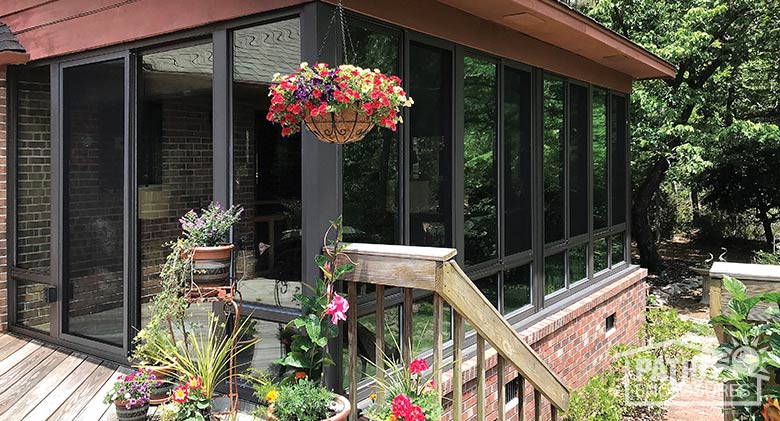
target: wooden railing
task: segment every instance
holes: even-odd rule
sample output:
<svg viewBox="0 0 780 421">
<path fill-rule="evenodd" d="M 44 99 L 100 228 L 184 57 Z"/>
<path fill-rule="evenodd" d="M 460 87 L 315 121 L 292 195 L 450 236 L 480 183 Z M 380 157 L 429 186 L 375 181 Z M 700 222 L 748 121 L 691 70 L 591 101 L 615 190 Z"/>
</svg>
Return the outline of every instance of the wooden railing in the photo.
<svg viewBox="0 0 780 421">
<path fill-rule="evenodd" d="M 462 373 L 465 321 L 476 330 L 477 420 L 484 421 L 486 416 L 486 376 L 485 357 L 487 343 L 498 353 L 497 381 L 498 421 L 505 420 L 505 364 L 512 364 L 520 376 L 520 420 L 524 419 L 523 395 L 526 381 L 535 388 L 535 419 L 541 419 L 542 395 L 550 404 L 551 419 L 556 420 L 559 412 L 568 410 L 569 390 L 491 304 L 453 259 L 456 254 L 455 249 L 366 244 L 351 244 L 344 253 L 356 265 L 356 270 L 345 278 L 349 303 L 357 303 L 357 283 L 367 283 L 376 285 L 376 376 L 382 378 L 384 371 L 384 308 L 385 286 L 403 288 L 402 324 L 403 340 L 403 361 L 407 365 L 413 357 L 410 353 L 412 337 L 412 307 L 415 289 L 433 292 L 433 337 L 432 363 L 438 395 L 442 397 L 443 345 L 443 318 L 445 301 L 452 309 L 452 420 L 462 420 L 463 404 L 463 391 Z M 348 313 L 348 347 L 350 363 L 347 372 L 349 383 L 349 396 L 354 409 L 358 406 L 358 324 L 357 305 L 352 305 Z M 356 411 L 352 411 L 351 420 L 356 420 Z M 386 399 L 380 394 L 376 400 Z"/>
</svg>

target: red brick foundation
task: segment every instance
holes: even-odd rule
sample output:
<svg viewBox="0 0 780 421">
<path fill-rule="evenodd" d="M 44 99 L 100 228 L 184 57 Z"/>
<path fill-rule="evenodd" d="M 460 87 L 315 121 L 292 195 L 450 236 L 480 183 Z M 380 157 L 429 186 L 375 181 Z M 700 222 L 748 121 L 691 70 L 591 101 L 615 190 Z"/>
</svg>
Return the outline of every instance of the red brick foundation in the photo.
<svg viewBox="0 0 780 421">
<path fill-rule="evenodd" d="M 522 336 L 571 390 L 580 388 L 593 376 L 607 368 L 611 361 L 609 350 L 617 344 L 637 344 L 638 334 L 644 321 L 644 311 L 646 303 L 646 285 L 643 281 L 647 270 L 639 269 L 521 331 Z M 490 348 L 486 357 L 486 415 L 488 420 L 497 420 L 497 354 Z M 472 358 L 463 364 L 464 398 L 463 420 L 476 417 L 476 359 Z M 534 419 L 534 390 L 527 382 L 524 397 L 526 419 Z M 518 407 L 514 404 L 506 409 L 507 421 L 519 420 Z M 544 405 L 542 409 L 542 420 L 550 420 L 549 403 L 542 399 Z M 606 332 L 606 318 L 615 313 L 614 329 Z M 504 375 L 507 382 L 512 381 L 518 376 L 511 366 Z M 452 420 L 451 407 L 445 407 L 444 420 Z M 444 389 L 450 391 L 451 383 L 445 374 Z M 507 396 L 508 402 L 514 397 Z M 451 391 L 447 397 L 452 398 Z"/>
</svg>

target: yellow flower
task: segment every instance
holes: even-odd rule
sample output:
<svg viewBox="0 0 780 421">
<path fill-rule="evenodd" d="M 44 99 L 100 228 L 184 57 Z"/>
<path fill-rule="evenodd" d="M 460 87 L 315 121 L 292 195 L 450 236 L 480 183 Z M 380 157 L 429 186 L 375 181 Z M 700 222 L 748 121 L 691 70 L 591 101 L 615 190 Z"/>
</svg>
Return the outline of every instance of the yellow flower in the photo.
<svg viewBox="0 0 780 421">
<path fill-rule="evenodd" d="M 768 402 L 765 403 L 762 413 L 763 417 L 765 421 L 780 421 L 780 402 L 778 402 L 778 399 L 774 399 L 768 398 Z"/>
<path fill-rule="evenodd" d="M 376 401 L 377 397 L 376 393 L 371 393 L 370 396 L 369 396 L 372 401 Z"/>
<path fill-rule="evenodd" d="M 266 397 L 266 401 L 270 403 L 271 403 L 275 402 L 278 398 L 280 393 L 276 390 L 272 389 L 267 393 Z"/>
</svg>

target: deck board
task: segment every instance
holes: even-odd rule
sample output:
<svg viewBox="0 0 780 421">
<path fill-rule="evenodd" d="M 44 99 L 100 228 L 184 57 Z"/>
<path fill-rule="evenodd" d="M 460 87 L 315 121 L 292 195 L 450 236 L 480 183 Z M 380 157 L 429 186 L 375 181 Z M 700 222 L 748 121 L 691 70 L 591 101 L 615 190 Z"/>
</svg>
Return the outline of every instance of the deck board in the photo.
<svg viewBox="0 0 780 421">
<path fill-rule="evenodd" d="M 4 374 L 8 373 L 16 364 L 25 359 L 40 348 L 42 347 L 40 343 L 33 341 L 34 342 L 29 342 L 12 354 L 1 361 L 0 362 L 0 378 L 2 378 Z M 2 389 L 1 385 L 0 389 Z"/>
<path fill-rule="evenodd" d="M 44 375 L 33 388 L 29 389 L 6 413 L 21 417 L 18 419 L 37 419 L 33 417 L 27 418 L 27 415 L 53 391 L 64 380 L 80 366 L 85 362 L 86 355 L 76 353 L 72 353 L 60 361 L 53 369 L 44 371 Z"/>
<path fill-rule="evenodd" d="M 49 417 L 48 419 L 52 421 L 59 420 L 70 420 L 75 419 L 78 415 L 86 406 L 88 402 L 109 379 L 114 379 L 113 375 L 117 367 L 114 363 L 103 361 L 78 387 Z"/>
<path fill-rule="evenodd" d="M 71 356 L 81 359 L 80 363 L 72 372 L 68 374 L 69 381 L 65 381 L 65 378 L 46 396 L 27 414 L 28 419 L 41 420 L 48 419 L 68 398 L 100 365 L 100 360 L 93 357 L 86 357 L 86 359 L 79 355 L 75 354 Z"/>
<path fill-rule="evenodd" d="M 31 377 L 37 374 L 33 369 L 42 362 L 50 358 L 57 358 L 59 354 L 55 355 L 54 348 L 43 346 L 39 346 L 34 351 L 27 355 L 20 361 L 7 370 L 0 373 L 0 391 L 4 391 L 0 396 L 0 408 L 2 408 L 2 403 L 3 397 L 6 393 L 11 391 L 13 385 L 20 383 L 29 383 Z M 2 414 L 3 410 L 0 410 L 0 414 Z"/>
<path fill-rule="evenodd" d="M 0 335 L 0 361 L 4 359 L 28 343 L 28 341 L 18 338 L 12 335 L 5 335 Z"/>
<path fill-rule="evenodd" d="M 6 388 L 0 395 L 0 417 L 7 419 L 19 419 L 11 409 L 20 402 L 23 396 L 32 391 L 39 389 L 39 383 L 47 377 L 69 354 L 59 352 L 50 352 L 44 360 L 39 361 L 27 368 L 26 360 L 13 368 L 25 367 L 24 371 L 15 370 L 18 379 L 14 382 L 12 387 Z"/>
</svg>

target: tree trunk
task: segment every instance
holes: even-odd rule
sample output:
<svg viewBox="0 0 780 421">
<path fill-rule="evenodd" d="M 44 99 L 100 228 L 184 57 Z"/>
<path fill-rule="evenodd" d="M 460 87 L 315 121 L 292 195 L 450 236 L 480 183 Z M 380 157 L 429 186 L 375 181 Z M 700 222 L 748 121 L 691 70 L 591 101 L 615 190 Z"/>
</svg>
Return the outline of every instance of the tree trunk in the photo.
<svg viewBox="0 0 780 421">
<path fill-rule="evenodd" d="M 632 209 L 632 234 L 637 246 L 640 256 L 640 264 L 651 272 L 658 273 L 661 267 L 661 259 L 658 253 L 657 246 L 650 222 L 648 213 L 653 197 L 659 190 L 669 166 L 668 160 L 662 155 L 648 172 L 644 180 L 634 194 Z"/>
<path fill-rule="evenodd" d="M 774 235 L 773 230 L 772 223 L 768 216 L 767 217 L 767 212 L 760 211 L 758 216 L 761 221 L 764 230 L 766 242 L 771 246 L 775 245 L 774 244 Z"/>
<path fill-rule="evenodd" d="M 697 225 L 701 218 L 701 211 L 700 206 L 699 191 L 698 186 L 694 185 L 690 187 L 690 195 L 692 207 L 692 219 L 694 226 L 698 226 Z"/>
</svg>

